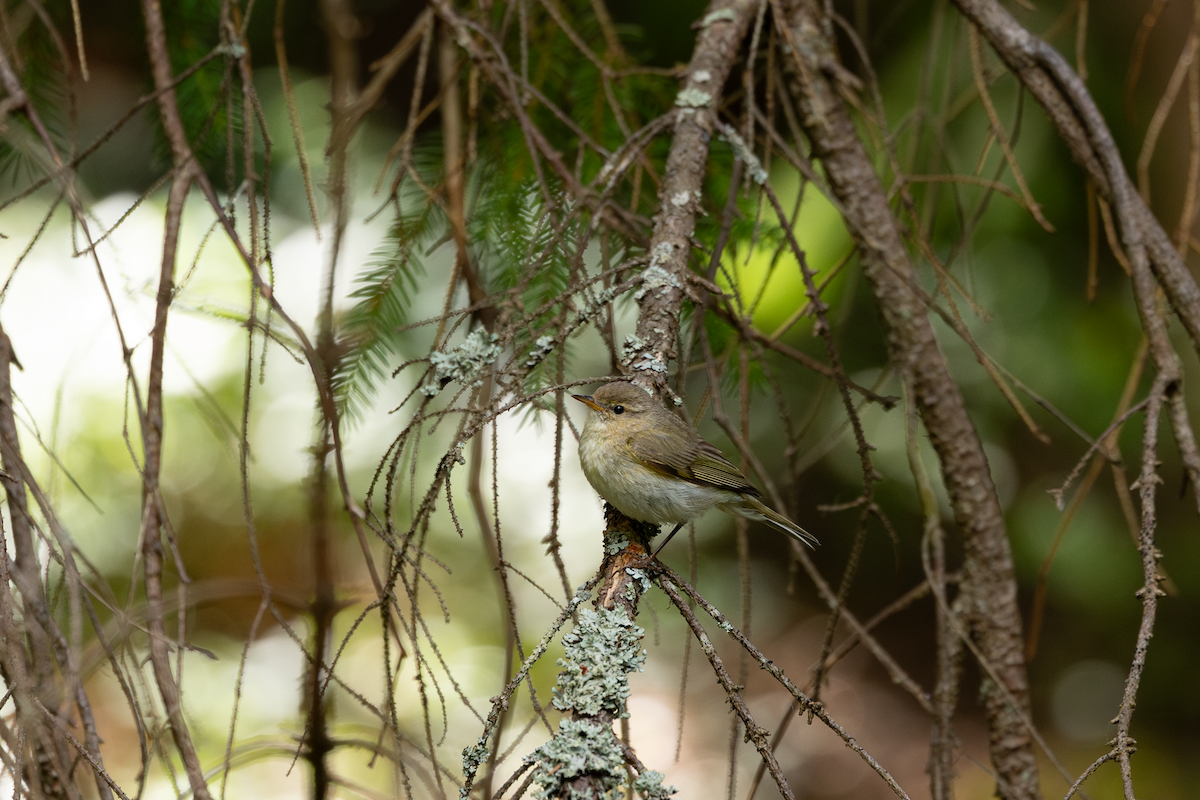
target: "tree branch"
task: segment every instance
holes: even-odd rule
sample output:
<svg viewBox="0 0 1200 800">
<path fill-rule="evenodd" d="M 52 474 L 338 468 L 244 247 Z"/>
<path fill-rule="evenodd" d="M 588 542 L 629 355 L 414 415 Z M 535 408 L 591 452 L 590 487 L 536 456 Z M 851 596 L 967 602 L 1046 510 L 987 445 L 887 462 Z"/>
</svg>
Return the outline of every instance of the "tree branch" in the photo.
<svg viewBox="0 0 1200 800">
<path fill-rule="evenodd" d="M 997 771 L 1000 795 L 1008 800 L 1040 797 L 1030 734 L 1021 719 L 1028 716 L 1029 703 L 1015 577 L 1000 505 L 981 443 L 966 410 L 964 400 L 937 345 L 925 305 L 914 289 L 916 276 L 882 186 L 834 82 L 837 71 L 826 67 L 838 62 L 829 24 L 811 0 L 788 0 L 781 32 L 793 55 L 788 61 L 802 124 L 847 215 L 849 227 L 859 244 L 863 268 L 888 328 L 888 351 L 903 381 L 913 387 L 913 398 L 938 457 L 955 517 L 964 538 L 963 606 L 973 638 L 1004 684 L 1006 692 L 985 683 L 983 697 L 987 712 L 991 758 Z"/>
<path fill-rule="evenodd" d="M 659 210 L 654 219 L 654 228 L 649 247 L 650 259 L 638 297 L 640 311 L 635 338 L 628 340 L 628 368 L 635 383 L 657 393 L 667 385 L 668 365 L 677 346 L 680 313 L 687 295 L 691 247 L 707 165 L 710 140 L 716 130 L 723 89 L 756 10 L 752 0 L 712 0 L 702 18 L 693 56 L 683 76 L 677 98 L 672 138 L 659 195 Z"/>
</svg>

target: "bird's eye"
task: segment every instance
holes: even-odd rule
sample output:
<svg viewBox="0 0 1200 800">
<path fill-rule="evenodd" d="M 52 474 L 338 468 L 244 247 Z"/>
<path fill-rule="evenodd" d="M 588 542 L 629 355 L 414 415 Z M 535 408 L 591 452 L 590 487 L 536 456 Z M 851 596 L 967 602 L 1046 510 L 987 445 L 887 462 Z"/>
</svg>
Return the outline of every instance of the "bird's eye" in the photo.
<svg viewBox="0 0 1200 800">
<path fill-rule="evenodd" d="M 625 407 L 622 405 L 617 405 L 613 407 L 613 412 L 619 415 L 625 413 Z"/>
</svg>

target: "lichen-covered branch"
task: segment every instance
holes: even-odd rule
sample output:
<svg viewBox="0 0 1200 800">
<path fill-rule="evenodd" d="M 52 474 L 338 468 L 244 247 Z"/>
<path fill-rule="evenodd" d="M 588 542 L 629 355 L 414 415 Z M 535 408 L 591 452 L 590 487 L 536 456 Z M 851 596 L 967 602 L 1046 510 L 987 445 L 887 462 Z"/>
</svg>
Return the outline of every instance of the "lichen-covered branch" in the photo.
<svg viewBox="0 0 1200 800">
<path fill-rule="evenodd" d="M 626 340 L 627 367 L 635 383 L 656 392 L 667 384 L 668 366 L 677 345 L 680 313 L 687 297 L 690 278 L 689 259 L 697 215 L 701 208 L 702 186 L 707 167 L 709 143 L 716 130 L 723 87 L 737 57 L 757 6 L 752 0 L 713 0 L 699 23 L 700 30 L 692 58 L 684 74 L 676 102 L 672 139 L 659 195 L 659 207 L 649 248 L 650 263 L 644 273 L 644 283 L 637 295 L 640 311 L 635 335 Z"/>
</svg>

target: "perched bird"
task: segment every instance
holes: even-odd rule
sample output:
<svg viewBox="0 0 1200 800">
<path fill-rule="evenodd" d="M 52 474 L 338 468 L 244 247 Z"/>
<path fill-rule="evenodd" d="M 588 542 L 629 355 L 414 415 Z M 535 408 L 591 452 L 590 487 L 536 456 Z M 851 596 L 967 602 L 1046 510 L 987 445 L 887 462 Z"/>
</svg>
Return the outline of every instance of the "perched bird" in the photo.
<svg viewBox="0 0 1200 800">
<path fill-rule="evenodd" d="M 658 550 L 685 524 L 715 507 L 727 513 L 765 522 L 810 547 L 818 543 L 816 538 L 760 501 L 761 492 L 715 447 L 702 439 L 696 430 L 662 406 L 645 391 L 632 383 L 621 381 L 604 384 L 591 395 L 571 395 L 590 408 L 579 442 L 581 466 L 591 486 L 609 503 L 630 519 L 656 524 L 673 523 L 677 525 Z"/>
</svg>

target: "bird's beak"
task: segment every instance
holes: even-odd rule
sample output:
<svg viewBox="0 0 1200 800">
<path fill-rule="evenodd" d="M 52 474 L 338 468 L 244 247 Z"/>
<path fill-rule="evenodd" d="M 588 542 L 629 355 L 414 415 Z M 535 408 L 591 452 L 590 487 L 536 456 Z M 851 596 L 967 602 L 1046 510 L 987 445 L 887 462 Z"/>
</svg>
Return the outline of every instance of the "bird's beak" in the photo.
<svg viewBox="0 0 1200 800">
<path fill-rule="evenodd" d="M 593 410 L 598 411 L 603 411 L 602 407 L 595 402 L 593 396 L 587 395 L 581 395 L 573 394 L 572 397 L 577 400 L 583 403 Z"/>
</svg>

